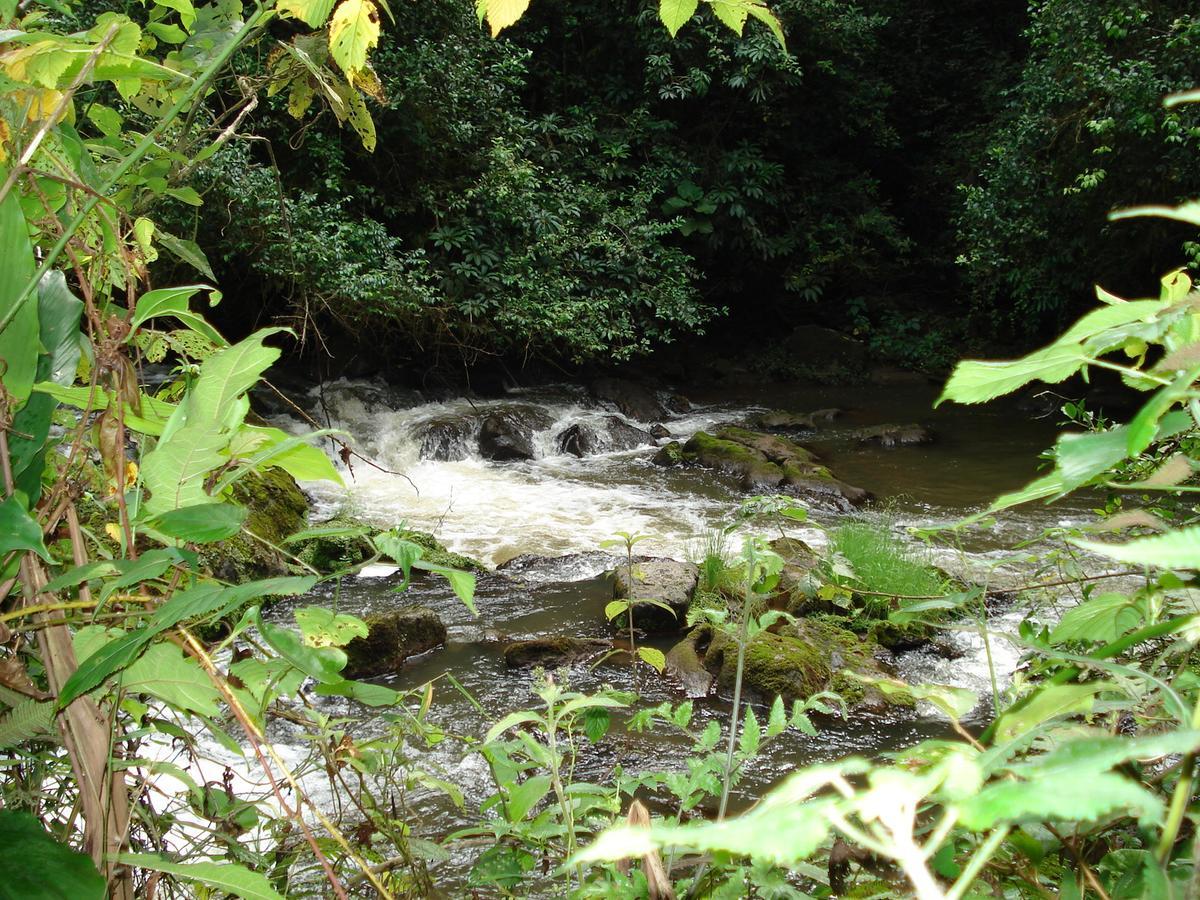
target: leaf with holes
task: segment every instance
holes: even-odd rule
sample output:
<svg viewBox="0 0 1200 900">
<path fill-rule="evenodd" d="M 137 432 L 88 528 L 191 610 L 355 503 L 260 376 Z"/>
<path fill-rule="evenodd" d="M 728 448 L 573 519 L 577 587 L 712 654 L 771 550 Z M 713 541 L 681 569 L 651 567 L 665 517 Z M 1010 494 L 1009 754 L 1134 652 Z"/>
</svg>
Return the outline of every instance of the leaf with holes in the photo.
<svg viewBox="0 0 1200 900">
<path fill-rule="evenodd" d="M 360 619 L 352 615 L 336 613 L 326 607 L 308 606 L 295 611 L 295 619 L 303 634 L 305 646 L 314 647 L 342 647 L 357 637 L 365 638 L 369 635 L 367 625 Z"/>
</svg>

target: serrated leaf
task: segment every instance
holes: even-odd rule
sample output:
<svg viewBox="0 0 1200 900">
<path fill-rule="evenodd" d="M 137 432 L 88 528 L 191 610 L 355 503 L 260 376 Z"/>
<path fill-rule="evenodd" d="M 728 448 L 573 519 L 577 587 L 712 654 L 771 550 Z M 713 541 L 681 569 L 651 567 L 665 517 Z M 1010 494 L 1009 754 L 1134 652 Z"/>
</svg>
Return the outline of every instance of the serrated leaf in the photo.
<svg viewBox="0 0 1200 900">
<path fill-rule="evenodd" d="M 593 744 L 598 743 L 608 731 L 611 723 L 611 717 L 607 710 L 597 708 L 585 710 L 582 717 L 584 733 Z"/>
<path fill-rule="evenodd" d="M 775 14 L 766 6 L 752 2 L 748 7 L 749 14 L 767 26 L 772 33 L 781 48 L 786 51 L 786 41 L 781 22 Z"/>
<path fill-rule="evenodd" d="M 768 738 L 774 737 L 782 733 L 787 726 L 787 715 L 782 696 L 777 695 L 770 711 L 766 732 Z"/>
<path fill-rule="evenodd" d="M 481 22 L 485 17 L 490 27 L 492 36 L 497 37 L 500 31 L 516 23 L 524 14 L 528 8 L 530 0 L 480 0 L 477 4 L 477 11 Z"/>
<path fill-rule="evenodd" d="M 995 727 L 997 740 L 1002 742 L 1012 740 L 1028 732 L 1042 723 L 1056 717 L 1091 711 L 1096 693 L 1113 688 L 1108 682 L 1093 682 L 1085 684 L 1050 684 L 1040 687 L 1027 703 L 1006 712 L 998 719 Z"/>
<path fill-rule="evenodd" d="M 757 754 L 761 739 L 761 729 L 752 707 L 747 707 L 745 718 L 739 742 L 739 749 L 742 755 L 752 757 Z"/>
<path fill-rule="evenodd" d="M 1012 392 L 1032 381 L 1038 380 L 1051 384 L 1061 382 L 1075 373 L 1086 362 L 1086 357 L 1077 345 L 1055 344 L 1015 361 L 999 362 L 969 360 L 959 363 L 953 372 L 935 406 L 949 400 L 963 404 L 981 403 Z"/>
<path fill-rule="evenodd" d="M 333 8 L 334 0 L 278 0 L 276 7 L 281 13 L 300 20 L 313 29 L 323 27 Z"/>
<path fill-rule="evenodd" d="M 305 644 L 311 647 L 344 646 L 357 637 L 366 638 L 368 634 L 368 627 L 362 620 L 352 615 L 336 613 L 325 607 L 309 606 L 296 610 L 295 615 L 296 621 L 302 632 Z"/>
<path fill-rule="evenodd" d="M 698 7 L 698 0 L 660 0 L 659 7 L 659 16 L 671 37 L 675 37 L 678 31 L 695 13 Z"/>
<path fill-rule="evenodd" d="M 1085 550 L 1126 563 L 1165 568 L 1200 569 L 1200 527 L 1192 526 L 1163 534 L 1138 539 L 1121 544 L 1112 544 L 1082 540 L 1072 540 L 1074 544 Z"/>
<path fill-rule="evenodd" d="M 718 20 L 724 24 L 741 37 L 744 27 L 749 14 L 746 3 L 736 0 L 708 0 L 709 4 Z"/>
<path fill-rule="evenodd" d="M 985 787 L 975 796 L 958 805 L 959 823 L 975 831 L 984 831 L 1003 823 L 1042 822 L 1046 820 L 1093 821 L 1120 811 L 1135 812 L 1140 819 L 1153 821 L 1161 818 L 1162 802 L 1151 792 L 1127 779 L 1111 773 L 1060 773 L 1054 778 L 1051 790 L 1044 782 L 1005 781 Z"/>
<path fill-rule="evenodd" d="M 524 820 L 528 814 L 550 791 L 552 784 L 551 776 L 543 775 L 529 777 L 522 783 L 508 786 L 507 808 L 510 822 L 519 822 Z"/>
<path fill-rule="evenodd" d="M 665 656 L 663 652 L 655 648 L 642 646 L 637 648 L 637 654 L 641 659 L 661 674 L 665 666 Z"/>
<path fill-rule="evenodd" d="M 271 886 L 269 880 L 263 875 L 229 862 L 204 862 L 184 863 L 172 861 L 155 854 L 133 853 L 122 853 L 117 856 L 117 861 L 124 864 L 153 871 L 159 871 L 229 893 L 247 900 L 285 900 Z"/>
<path fill-rule="evenodd" d="M 1121 635 L 1138 627 L 1144 622 L 1144 614 L 1139 603 L 1124 595 L 1112 593 L 1096 596 L 1067 611 L 1052 631 L 1050 637 L 1051 644 L 1082 640 L 1105 643 L 1109 643 Z"/>
<path fill-rule="evenodd" d="M 380 33 L 379 11 L 371 0 L 343 0 L 334 13 L 329 25 L 329 46 L 332 57 L 352 84 L 356 73 L 365 67 L 369 51 L 377 45 Z"/>
</svg>

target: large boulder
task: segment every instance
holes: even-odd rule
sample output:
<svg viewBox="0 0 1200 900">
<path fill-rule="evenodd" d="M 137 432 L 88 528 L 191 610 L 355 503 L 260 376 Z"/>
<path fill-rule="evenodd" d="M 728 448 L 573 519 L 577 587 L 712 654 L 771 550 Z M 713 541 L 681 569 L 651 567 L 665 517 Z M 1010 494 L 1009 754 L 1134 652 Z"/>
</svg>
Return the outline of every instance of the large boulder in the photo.
<svg viewBox="0 0 1200 900">
<path fill-rule="evenodd" d="M 929 429 L 917 424 L 900 425 L 885 424 L 855 430 L 850 436 L 860 444 L 872 444 L 886 448 L 926 444 L 934 441 L 934 435 Z"/>
<path fill-rule="evenodd" d="M 368 537 L 374 530 L 356 519 L 339 515 L 322 523 L 316 528 L 314 536 L 297 543 L 292 547 L 294 557 L 322 574 L 327 574 L 352 567 L 369 559 L 376 552 Z"/>
<path fill-rule="evenodd" d="M 479 433 L 479 450 L 484 458 L 498 461 L 529 460 L 536 456 L 533 433 L 550 427 L 552 420 L 548 413 L 538 407 L 526 405 L 515 405 L 498 408 L 489 412 L 482 420 Z"/>
<path fill-rule="evenodd" d="M 699 572 L 696 565 L 669 559 L 639 558 L 633 562 L 633 585 L 629 580 L 629 568 L 623 564 L 616 569 L 614 581 L 614 597 L 619 600 L 633 598 L 633 623 L 635 627 L 651 634 L 677 632 L 686 624 L 687 614 L 698 583 Z M 670 608 L 670 612 L 655 604 L 640 601 L 652 599 Z"/>
<path fill-rule="evenodd" d="M 406 659 L 445 644 L 447 636 L 447 628 L 433 610 L 419 606 L 406 606 L 384 612 L 373 613 L 367 617 L 368 635 L 364 638 L 356 638 L 345 647 L 348 661 L 343 673 L 346 677 L 354 679 L 382 676 L 399 672 Z"/>
<path fill-rule="evenodd" d="M 644 385 L 622 379 L 612 378 L 599 378 L 590 384 L 590 392 L 597 401 L 614 405 L 624 416 L 634 420 L 649 423 L 658 422 L 668 417 L 669 411 L 659 399 L 657 392 Z"/>
<path fill-rule="evenodd" d="M 538 666 L 553 667 L 568 665 L 594 654 L 610 646 L 610 642 L 596 639 L 582 639 L 560 636 L 515 641 L 507 644 L 502 651 L 507 668 L 518 668 Z"/>
<path fill-rule="evenodd" d="M 446 415 L 430 419 L 416 425 L 416 436 L 420 443 L 420 458 L 441 461 L 453 461 L 466 459 L 470 456 L 472 443 L 478 424 L 473 418 L 463 415 Z"/>
<path fill-rule="evenodd" d="M 260 472 L 252 472 L 235 483 L 232 491 L 234 500 L 245 507 L 248 513 L 242 531 L 230 538 L 216 543 L 203 545 L 200 552 L 202 563 L 221 579 L 234 583 L 286 574 L 290 571 L 288 559 L 278 550 L 286 538 L 305 528 L 309 502 L 290 474 L 279 468 L 271 468 Z"/>
</svg>

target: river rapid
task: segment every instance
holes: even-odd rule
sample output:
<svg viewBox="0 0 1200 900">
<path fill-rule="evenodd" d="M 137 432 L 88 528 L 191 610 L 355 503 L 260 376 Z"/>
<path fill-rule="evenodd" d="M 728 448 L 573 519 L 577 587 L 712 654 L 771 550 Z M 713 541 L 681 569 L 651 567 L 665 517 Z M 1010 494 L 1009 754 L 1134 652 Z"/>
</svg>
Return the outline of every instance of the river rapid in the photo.
<svg viewBox="0 0 1200 900">
<path fill-rule="evenodd" d="M 612 596 L 611 570 L 620 560 L 601 545 L 619 531 L 648 535 L 638 552 L 694 560 L 702 555 L 706 536 L 727 523 L 746 495 L 733 480 L 708 471 L 654 466 L 652 446 L 574 456 L 560 451 L 557 436 L 580 423 L 600 428 L 616 411 L 574 386 L 548 386 L 487 400 L 449 399 L 434 402 L 374 381 L 339 381 L 321 385 L 299 401 L 321 425 L 341 429 L 366 459 L 340 465 L 347 488 L 307 484 L 318 519 L 341 511 L 383 527 L 401 525 L 434 533 L 448 548 L 502 568 L 507 577 L 480 576 L 477 597 L 479 616 L 470 615 L 441 579 L 415 581 L 406 594 L 396 594 L 400 576 L 381 566 L 272 611 L 272 617 L 287 623 L 293 606 L 320 602 L 360 615 L 391 605 L 418 603 L 435 609 L 450 628 L 447 646 L 409 661 L 403 672 L 383 682 L 402 689 L 434 683 L 431 719 L 453 735 L 479 738 L 502 714 L 536 704 L 530 671 L 505 669 L 502 640 L 548 635 L 607 636 L 602 607 Z M 1053 443 L 1057 414 L 1039 417 L 1014 404 L 933 408 L 937 389 L 921 380 L 841 388 L 789 384 L 690 393 L 690 407 L 660 422 L 677 440 L 769 410 L 840 409 L 841 416 L 798 439 L 819 454 L 841 480 L 869 490 L 877 500 L 858 515 L 879 518 L 905 536 L 909 527 L 950 524 L 1038 475 L 1038 454 Z M 745 804 L 798 765 L 856 753 L 874 755 L 948 732 L 948 723 L 930 708 L 913 712 L 820 719 L 816 738 L 789 732 L 770 744 L 740 784 L 734 802 Z M 971 530 L 956 547 L 931 551 L 938 564 L 1003 588 L 1031 575 L 1010 548 L 1048 527 L 1085 521 L 1087 501 L 1069 500 L 1051 507 L 1033 506 L 1005 514 L 993 526 Z M 896 661 L 905 678 L 959 684 L 981 693 L 974 721 L 984 722 L 993 678 L 1002 685 L 1019 662 L 1021 652 L 1001 634 L 1016 629 L 1017 611 L 998 610 L 986 641 L 976 629 L 952 635 L 964 655 L 953 661 L 925 652 L 906 653 Z M 478 806 L 494 791 L 484 761 L 455 739 L 431 747 L 410 747 L 410 762 L 458 785 L 466 801 L 461 811 L 436 791 L 416 790 L 406 798 L 417 833 L 435 840 L 475 819 Z M 542 410 L 531 460 L 498 462 L 482 458 L 471 433 L 431 443 L 430 424 L 472 419 L 512 403 Z M 611 784 L 616 772 L 678 769 L 688 743 L 679 735 L 628 733 L 618 727 L 619 740 L 584 752 L 577 777 Z M 937 435 L 932 444 L 888 449 L 858 444 L 853 430 L 884 423 L 922 423 Z M 628 666 L 615 663 L 571 668 L 570 688 L 632 687 Z M 788 530 L 818 548 L 844 512 L 814 509 L 811 521 Z M 637 685 L 646 703 L 684 700 L 679 687 L 644 670 Z M 377 733 L 383 722 L 347 701 L 327 700 L 328 712 L 350 716 L 357 735 Z M 727 722 L 728 698 L 714 697 L 696 702 L 697 729 L 714 717 Z M 469 852 L 441 863 L 438 879 L 456 883 L 470 863 Z M 525 554 L 566 558 L 554 563 L 511 561 Z M 298 431 L 303 423 L 281 412 L 274 421 Z M 286 751 L 290 738 L 285 730 L 272 736 Z"/>
</svg>

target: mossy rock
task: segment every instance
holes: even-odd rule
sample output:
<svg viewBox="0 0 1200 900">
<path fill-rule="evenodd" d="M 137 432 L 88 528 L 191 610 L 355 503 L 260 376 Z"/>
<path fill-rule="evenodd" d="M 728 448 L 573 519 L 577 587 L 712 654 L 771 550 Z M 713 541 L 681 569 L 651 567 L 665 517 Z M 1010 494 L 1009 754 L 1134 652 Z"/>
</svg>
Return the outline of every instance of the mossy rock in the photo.
<svg viewBox="0 0 1200 900">
<path fill-rule="evenodd" d="M 794 431 L 805 430 L 810 431 L 815 429 L 814 419 L 808 414 L 779 410 L 773 410 L 767 412 L 756 414 L 750 417 L 749 422 L 753 428 L 768 431 Z"/>
<path fill-rule="evenodd" d="M 683 450 L 683 446 L 678 440 L 672 440 L 660 448 L 653 457 L 652 461 L 655 465 L 667 467 L 683 465 L 686 461 Z"/>
<path fill-rule="evenodd" d="M 314 536 L 297 543 L 292 550 L 297 559 L 321 573 L 326 574 L 344 570 L 363 563 L 374 555 L 374 549 L 367 535 L 374 530 L 355 519 L 339 515 L 318 526 L 323 529 L 339 529 L 346 533 Z"/>
<path fill-rule="evenodd" d="M 867 633 L 871 640 L 894 652 L 901 652 L 920 648 L 929 645 L 935 632 L 928 626 L 918 622 L 900 624 L 885 620 L 877 620 L 871 623 Z"/>
<path fill-rule="evenodd" d="M 446 626 L 433 610 L 419 606 L 407 606 L 372 614 L 365 619 L 368 629 L 367 637 L 354 639 L 345 648 L 348 661 L 343 673 L 346 677 L 354 679 L 376 677 L 399 672 L 407 658 L 430 650 L 445 643 L 447 636 Z"/>
<path fill-rule="evenodd" d="M 815 464 L 819 462 L 818 456 L 808 449 L 782 436 L 758 432 L 735 426 L 723 426 L 716 434 L 717 439 L 733 441 L 760 452 L 769 460 L 781 465 L 789 463 L 806 464 Z"/>
<path fill-rule="evenodd" d="M 771 490 L 781 484 L 784 478 L 783 468 L 769 460 L 761 451 L 732 440 L 715 437 L 701 430 L 695 434 L 684 444 L 682 450 L 684 462 L 712 469 L 738 478 L 743 489 L 748 491 Z"/>
<path fill-rule="evenodd" d="M 690 698 L 700 698 L 708 695 L 714 683 L 714 677 L 707 668 L 699 650 L 699 646 L 703 633 L 703 629 L 697 629 L 669 650 L 665 657 L 665 672 L 672 678 L 680 683 L 686 696 Z"/>
<path fill-rule="evenodd" d="M 836 690 L 852 706 L 866 706 L 874 709 L 892 705 L 910 705 L 908 697 L 886 697 L 846 673 L 855 672 L 870 677 L 891 677 L 877 657 L 878 645 L 833 622 L 822 619 L 803 619 L 779 628 L 778 632 L 765 631 L 756 636 L 746 648 L 743 677 L 744 687 L 757 699 L 769 703 L 778 695 L 787 703 L 804 699 L 819 691 Z M 719 686 L 727 690 L 733 687 L 736 674 L 737 644 L 732 636 L 707 628 L 708 645 L 704 658 L 705 666 L 715 674 Z"/>
<path fill-rule="evenodd" d="M 290 474 L 279 468 L 271 468 L 261 472 L 251 472 L 235 483 L 232 489 L 232 499 L 247 509 L 248 513 L 242 532 L 226 540 L 200 547 L 201 563 L 219 578 L 234 583 L 287 574 L 289 570 L 288 560 L 278 548 L 287 537 L 304 528 L 309 507 L 307 499 Z M 247 530 L 259 539 L 248 536 Z"/>
</svg>

